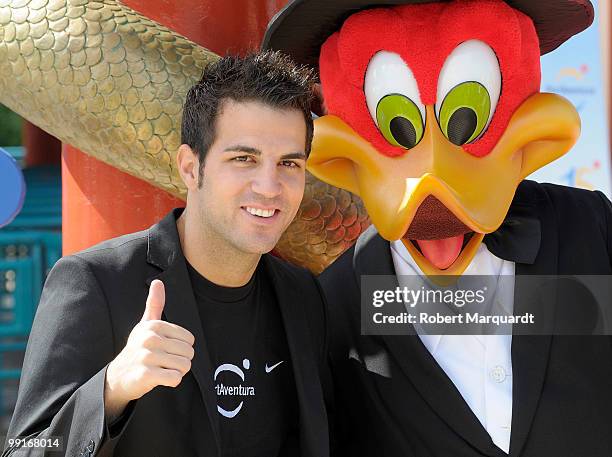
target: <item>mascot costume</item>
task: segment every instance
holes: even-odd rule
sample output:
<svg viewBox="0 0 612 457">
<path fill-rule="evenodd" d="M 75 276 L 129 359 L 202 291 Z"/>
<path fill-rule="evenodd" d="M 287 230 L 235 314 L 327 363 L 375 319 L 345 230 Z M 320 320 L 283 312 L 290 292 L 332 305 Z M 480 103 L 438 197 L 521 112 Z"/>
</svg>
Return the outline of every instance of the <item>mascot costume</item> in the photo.
<svg viewBox="0 0 612 457">
<path fill-rule="evenodd" d="M 368 335 L 361 334 L 360 280 L 363 275 L 417 275 L 424 277 L 470 274 L 513 277 L 521 275 L 610 275 L 612 271 L 612 206 L 604 194 L 523 180 L 531 173 L 569 151 L 580 133 L 580 119 L 572 105 L 557 95 L 540 93 L 540 57 L 590 25 L 594 12 L 589 0 L 458 0 L 452 1 L 294 0 L 270 23 L 263 47 L 284 50 L 300 62 L 318 67 L 326 114 L 315 121 L 315 138 L 308 169 L 320 179 L 361 197 L 373 225 L 319 277 L 329 304 L 331 362 L 336 385 L 339 452 L 354 456 L 610 456 L 612 451 L 612 348 L 610 336 L 414 335 L 410 336 Z M 517 313 L 529 310 L 520 290 L 496 290 L 497 297 Z"/>
</svg>

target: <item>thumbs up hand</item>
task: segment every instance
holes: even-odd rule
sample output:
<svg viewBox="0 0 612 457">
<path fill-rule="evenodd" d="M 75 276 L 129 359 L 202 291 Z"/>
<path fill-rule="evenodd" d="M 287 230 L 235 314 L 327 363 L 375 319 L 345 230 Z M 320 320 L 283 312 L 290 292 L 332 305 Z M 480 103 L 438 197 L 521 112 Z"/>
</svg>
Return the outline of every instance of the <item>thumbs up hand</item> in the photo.
<svg viewBox="0 0 612 457">
<path fill-rule="evenodd" d="M 190 370 L 194 352 L 193 346 L 195 338 L 189 331 L 177 325 L 161 320 L 162 314 L 165 304 L 165 290 L 163 282 L 155 279 L 150 286 L 142 319 L 131 331 L 126 346 L 108 366 L 106 374 L 104 398 L 106 416 L 109 421 L 119 416 L 130 401 L 140 398 L 157 386 L 175 387 L 179 385 L 184 375 Z"/>
</svg>

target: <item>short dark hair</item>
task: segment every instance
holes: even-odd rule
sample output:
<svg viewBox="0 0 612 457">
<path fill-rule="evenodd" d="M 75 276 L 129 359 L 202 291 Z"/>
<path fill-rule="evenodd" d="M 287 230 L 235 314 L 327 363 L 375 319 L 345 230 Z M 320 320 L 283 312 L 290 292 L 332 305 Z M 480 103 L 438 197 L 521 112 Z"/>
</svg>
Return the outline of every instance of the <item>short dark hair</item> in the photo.
<svg viewBox="0 0 612 457">
<path fill-rule="evenodd" d="M 303 113 L 306 124 L 306 155 L 310 152 L 313 133 L 313 124 L 311 112 L 311 104 L 314 98 L 314 71 L 304 66 L 297 65 L 287 56 L 277 51 L 265 51 L 241 57 L 234 55 L 225 56 L 207 65 L 199 82 L 189 89 L 184 105 L 181 132 L 181 142 L 188 145 L 198 154 L 200 165 L 200 179 L 205 157 L 215 138 L 216 121 L 222 100 L 229 99 L 238 102 L 258 101 L 273 107 L 298 110 Z"/>
</svg>

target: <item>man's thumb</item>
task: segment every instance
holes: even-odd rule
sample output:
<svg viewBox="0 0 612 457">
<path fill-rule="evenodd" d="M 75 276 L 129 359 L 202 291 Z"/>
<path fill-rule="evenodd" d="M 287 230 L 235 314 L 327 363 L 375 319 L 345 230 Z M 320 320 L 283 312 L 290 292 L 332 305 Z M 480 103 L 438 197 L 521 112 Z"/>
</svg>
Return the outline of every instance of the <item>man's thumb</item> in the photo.
<svg viewBox="0 0 612 457">
<path fill-rule="evenodd" d="M 165 288 L 162 281 L 156 279 L 150 284 L 149 293 L 146 302 L 145 310 L 141 321 L 160 320 L 165 303 Z"/>
</svg>

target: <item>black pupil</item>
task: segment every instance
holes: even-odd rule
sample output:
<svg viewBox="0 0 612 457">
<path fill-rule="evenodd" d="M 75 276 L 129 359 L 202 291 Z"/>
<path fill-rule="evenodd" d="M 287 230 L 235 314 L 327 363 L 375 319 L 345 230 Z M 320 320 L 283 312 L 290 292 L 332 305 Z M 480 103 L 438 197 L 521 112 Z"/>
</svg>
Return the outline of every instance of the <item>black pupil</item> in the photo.
<svg viewBox="0 0 612 457">
<path fill-rule="evenodd" d="M 390 123 L 390 131 L 396 141 L 401 145 L 406 148 L 411 148 L 415 146 L 417 142 L 417 136 L 416 131 L 414 125 L 410 121 L 403 117 L 394 117 Z"/>
<path fill-rule="evenodd" d="M 477 126 L 477 116 L 474 110 L 470 108 L 462 107 L 455 111 L 452 115 L 448 123 L 448 139 L 454 144 L 459 146 L 465 144 L 472 136 Z"/>
</svg>

